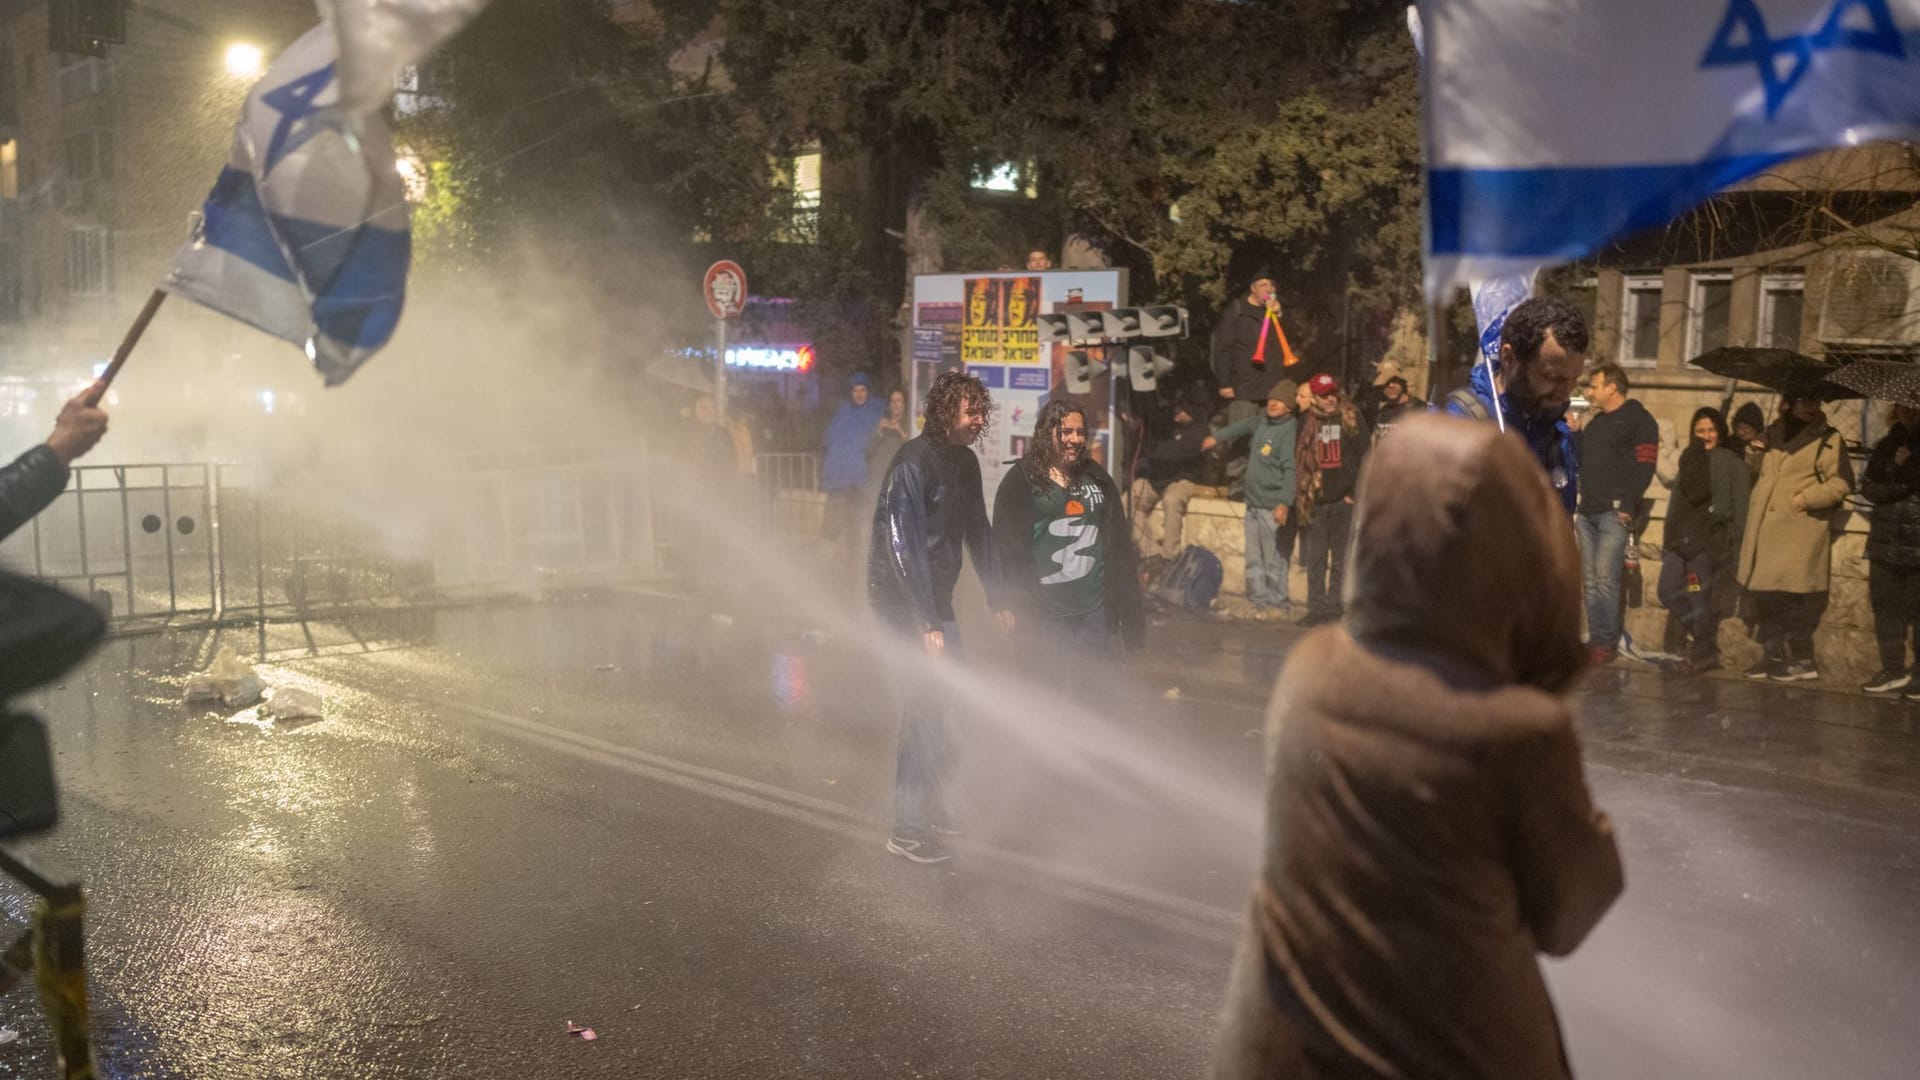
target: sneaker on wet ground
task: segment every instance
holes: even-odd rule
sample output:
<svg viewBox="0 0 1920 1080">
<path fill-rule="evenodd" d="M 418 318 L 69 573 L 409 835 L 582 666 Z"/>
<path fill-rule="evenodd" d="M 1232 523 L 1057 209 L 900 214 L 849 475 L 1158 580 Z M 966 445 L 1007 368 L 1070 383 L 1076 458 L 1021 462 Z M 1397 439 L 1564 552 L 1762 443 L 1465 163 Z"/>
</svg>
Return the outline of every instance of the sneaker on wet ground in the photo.
<svg viewBox="0 0 1920 1080">
<path fill-rule="evenodd" d="M 1792 661 L 1770 676 L 1772 680 L 1781 682 L 1804 681 L 1816 680 L 1820 678 L 1817 668 L 1811 661 Z"/>
<path fill-rule="evenodd" d="M 1911 674 L 1907 671 L 1883 669 L 1862 685 L 1860 689 L 1867 693 L 1887 693 L 1907 688 L 1912 681 Z"/>
<path fill-rule="evenodd" d="M 1764 657 L 1744 673 L 1745 678 L 1757 680 L 1764 680 L 1773 677 L 1782 667 L 1775 661 Z"/>
<path fill-rule="evenodd" d="M 938 837 L 915 838 L 897 834 L 890 835 L 886 848 L 887 851 L 921 864 L 934 864 L 948 861 L 953 854 Z"/>
</svg>

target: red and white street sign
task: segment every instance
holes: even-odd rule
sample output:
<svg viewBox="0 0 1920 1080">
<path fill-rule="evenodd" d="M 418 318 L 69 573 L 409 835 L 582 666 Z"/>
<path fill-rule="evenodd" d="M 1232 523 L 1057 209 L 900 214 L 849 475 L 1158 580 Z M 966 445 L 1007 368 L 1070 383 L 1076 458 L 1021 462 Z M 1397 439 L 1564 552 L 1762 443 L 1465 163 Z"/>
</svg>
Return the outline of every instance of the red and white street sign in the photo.
<svg viewBox="0 0 1920 1080">
<path fill-rule="evenodd" d="M 703 295 L 709 309 L 717 319 L 731 319 L 740 315 L 748 296 L 747 280 L 743 270 L 735 261 L 723 260 L 713 264 L 706 272 L 703 284 Z"/>
</svg>

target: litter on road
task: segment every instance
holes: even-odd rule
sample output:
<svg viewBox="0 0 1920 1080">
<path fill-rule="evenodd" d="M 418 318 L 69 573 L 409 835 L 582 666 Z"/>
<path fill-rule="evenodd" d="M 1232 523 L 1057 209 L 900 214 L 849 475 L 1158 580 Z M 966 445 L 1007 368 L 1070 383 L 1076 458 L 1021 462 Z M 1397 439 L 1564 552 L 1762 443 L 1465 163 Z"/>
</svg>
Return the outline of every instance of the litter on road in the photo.
<svg viewBox="0 0 1920 1080">
<path fill-rule="evenodd" d="M 323 717 L 323 701 L 319 696 L 308 691 L 290 687 L 282 687 L 274 690 L 268 699 L 264 708 L 265 715 L 274 720 L 287 720 L 305 718 L 319 719 Z"/>
<path fill-rule="evenodd" d="M 567 1034 L 580 1036 L 585 1041 L 593 1041 L 598 1038 L 597 1033 L 591 1028 L 574 1024 L 571 1020 L 567 1020 Z"/>
<path fill-rule="evenodd" d="M 231 646 L 221 646 L 206 672 L 189 676 L 184 695 L 186 701 L 218 700 L 224 707 L 237 708 L 251 705 L 259 701 L 266 687 L 251 663 L 236 656 Z"/>
</svg>

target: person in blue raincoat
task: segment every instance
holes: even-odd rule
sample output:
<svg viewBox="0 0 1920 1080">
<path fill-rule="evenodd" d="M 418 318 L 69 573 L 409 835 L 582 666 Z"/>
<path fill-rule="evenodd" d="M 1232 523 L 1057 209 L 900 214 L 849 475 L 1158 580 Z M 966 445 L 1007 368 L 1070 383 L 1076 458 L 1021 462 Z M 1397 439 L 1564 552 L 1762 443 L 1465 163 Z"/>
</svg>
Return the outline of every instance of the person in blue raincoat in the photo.
<svg viewBox="0 0 1920 1080">
<path fill-rule="evenodd" d="M 826 430 L 820 487 L 827 497 L 823 534 L 825 539 L 840 546 L 851 557 L 858 557 L 862 531 L 860 527 L 863 499 L 869 479 L 867 452 L 871 438 L 885 414 L 885 404 L 872 397 L 868 376 L 857 372 L 851 379 L 849 399 L 840 404 Z"/>
</svg>

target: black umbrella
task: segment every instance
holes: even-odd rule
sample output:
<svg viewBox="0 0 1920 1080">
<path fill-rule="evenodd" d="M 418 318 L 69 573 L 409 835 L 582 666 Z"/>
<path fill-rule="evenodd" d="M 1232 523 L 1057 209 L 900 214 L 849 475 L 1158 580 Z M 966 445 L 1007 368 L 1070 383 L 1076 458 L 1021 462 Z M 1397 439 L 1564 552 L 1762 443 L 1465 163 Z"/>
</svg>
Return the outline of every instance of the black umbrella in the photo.
<svg viewBox="0 0 1920 1080">
<path fill-rule="evenodd" d="M 1815 397 L 1825 400 L 1838 400 L 1863 396 L 1859 391 L 1829 382 L 1828 377 L 1838 369 L 1833 365 L 1788 349 L 1734 346 L 1724 346 L 1710 351 L 1693 360 L 1693 366 L 1727 378 L 1757 384 L 1784 394 Z"/>
<path fill-rule="evenodd" d="M 1920 367 L 1912 363 L 1880 360 L 1858 360 L 1840 367 L 1828 377 L 1831 382 L 1861 395 L 1895 404 L 1920 406 Z"/>
</svg>

